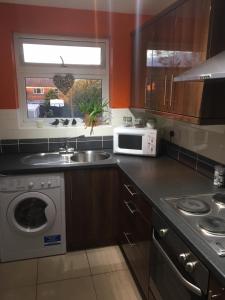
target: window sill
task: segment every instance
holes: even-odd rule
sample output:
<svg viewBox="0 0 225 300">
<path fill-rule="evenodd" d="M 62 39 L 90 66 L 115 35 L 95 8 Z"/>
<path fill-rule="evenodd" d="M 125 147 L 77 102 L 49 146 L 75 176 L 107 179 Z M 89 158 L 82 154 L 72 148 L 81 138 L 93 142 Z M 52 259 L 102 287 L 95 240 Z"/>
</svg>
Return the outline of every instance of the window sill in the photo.
<svg viewBox="0 0 225 300">
<path fill-rule="evenodd" d="M 56 126 L 45 123 L 41 125 L 43 125 L 41 128 L 39 125 L 37 126 L 36 122 L 28 122 L 26 123 L 21 124 L 19 129 L 20 133 L 19 135 L 24 137 L 25 138 L 37 138 L 64 137 L 72 137 L 80 135 L 91 136 L 108 135 L 112 135 L 113 133 L 113 126 L 110 124 L 99 125 L 94 127 L 91 135 L 91 127 L 86 127 L 83 122 L 74 126 L 64 126 L 61 124 Z"/>
</svg>

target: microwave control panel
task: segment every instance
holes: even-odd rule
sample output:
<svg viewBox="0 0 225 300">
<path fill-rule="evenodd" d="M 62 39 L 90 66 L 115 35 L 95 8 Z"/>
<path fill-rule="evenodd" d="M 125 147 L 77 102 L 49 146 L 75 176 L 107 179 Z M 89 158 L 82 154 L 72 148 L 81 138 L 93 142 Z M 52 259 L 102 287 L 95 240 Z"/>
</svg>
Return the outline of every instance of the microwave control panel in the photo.
<svg viewBox="0 0 225 300">
<path fill-rule="evenodd" d="M 150 133 L 152 134 L 148 134 L 147 137 L 147 149 L 149 153 L 150 154 L 152 155 L 156 155 L 156 142 L 157 144 L 156 137 L 157 139 L 156 134 L 157 133 Z"/>
</svg>

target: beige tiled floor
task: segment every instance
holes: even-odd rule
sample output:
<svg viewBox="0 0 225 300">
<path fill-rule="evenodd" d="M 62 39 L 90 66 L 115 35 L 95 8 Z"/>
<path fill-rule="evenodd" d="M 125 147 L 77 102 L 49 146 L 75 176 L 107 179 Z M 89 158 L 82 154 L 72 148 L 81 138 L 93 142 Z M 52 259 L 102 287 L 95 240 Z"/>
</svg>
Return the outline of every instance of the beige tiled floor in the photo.
<svg viewBox="0 0 225 300">
<path fill-rule="evenodd" d="M 86 251 L 92 275 L 93 274 L 99 274 L 107 272 L 115 271 L 120 270 L 127 269 L 127 266 L 122 254 L 118 246 L 114 246 L 112 247 L 108 247 L 95 249 L 91 249 Z"/>
<path fill-rule="evenodd" d="M 74 252 L 56 256 L 6 263 L 0 263 L 0 300 L 59 300 L 63 299 L 72 300 L 139 300 L 141 299 L 134 282 L 129 272 L 123 257 L 118 246 L 108 247 Z"/>
</svg>

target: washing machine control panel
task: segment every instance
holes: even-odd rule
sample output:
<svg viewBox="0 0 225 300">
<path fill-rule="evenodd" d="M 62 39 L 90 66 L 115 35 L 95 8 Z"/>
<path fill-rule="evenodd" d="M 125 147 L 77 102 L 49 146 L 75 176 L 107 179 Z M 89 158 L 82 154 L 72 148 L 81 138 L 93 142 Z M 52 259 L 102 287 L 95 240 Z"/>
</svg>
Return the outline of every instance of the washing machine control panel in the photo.
<svg viewBox="0 0 225 300">
<path fill-rule="evenodd" d="M 60 187 L 60 176 L 54 175 L 44 175 L 26 176 L 22 175 L 21 177 L 19 176 L 8 176 L 5 178 L 1 178 L 0 181 L 0 192 L 6 192 L 21 191 L 40 190 L 52 188 Z"/>
</svg>

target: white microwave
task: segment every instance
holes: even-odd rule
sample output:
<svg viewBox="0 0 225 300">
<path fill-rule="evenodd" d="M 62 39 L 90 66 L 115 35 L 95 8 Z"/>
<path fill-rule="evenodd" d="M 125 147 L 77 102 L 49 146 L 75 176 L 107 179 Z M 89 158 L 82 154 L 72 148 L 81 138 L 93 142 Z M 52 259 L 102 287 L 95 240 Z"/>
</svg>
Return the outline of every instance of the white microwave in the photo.
<svg viewBox="0 0 225 300">
<path fill-rule="evenodd" d="M 135 155 L 150 156 L 156 156 L 157 152 L 157 130 L 148 128 L 147 127 L 143 128 L 127 127 L 118 127 L 114 128 L 113 139 L 113 152 L 116 153 Z"/>
</svg>

